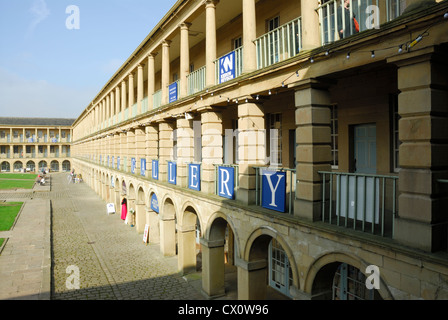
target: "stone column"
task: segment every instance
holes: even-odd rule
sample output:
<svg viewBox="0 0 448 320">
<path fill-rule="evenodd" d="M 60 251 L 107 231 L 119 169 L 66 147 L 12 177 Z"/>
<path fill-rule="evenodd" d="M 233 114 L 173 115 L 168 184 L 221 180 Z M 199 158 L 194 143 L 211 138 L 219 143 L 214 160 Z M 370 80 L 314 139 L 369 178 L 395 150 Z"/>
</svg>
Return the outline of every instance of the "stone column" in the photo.
<svg viewBox="0 0 448 320">
<path fill-rule="evenodd" d="M 137 74 L 137 78 L 138 76 L 137 83 L 137 115 L 141 114 L 142 112 L 143 89 L 144 84 L 143 75 L 143 65 L 141 64 L 138 65 Z"/>
<path fill-rule="evenodd" d="M 169 50 L 171 41 L 167 40 L 163 40 L 165 41 L 162 41 L 162 67 L 161 86 L 162 92 L 161 105 L 164 105 L 168 103 L 168 87 L 170 83 L 170 54 Z"/>
<path fill-rule="evenodd" d="M 133 116 L 133 106 L 135 102 L 134 95 L 134 76 L 132 72 L 131 71 L 128 77 L 128 84 L 129 88 L 128 97 L 128 119 L 132 118 Z"/>
<path fill-rule="evenodd" d="M 189 55 L 189 28 L 192 24 L 185 22 L 180 25 L 180 38 L 181 36 L 180 45 L 181 46 L 180 53 L 180 97 L 184 97 L 187 96 L 187 76 L 189 73 L 190 56 Z"/>
<path fill-rule="evenodd" d="M 110 118 L 110 125 L 114 125 L 115 123 L 116 108 L 115 107 L 115 92 L 113 89 L 110 93 L 110 111 L 111 109 Z"/>
<path fill-rule="evenodd" d="M 307 0 L 305 1 L 301 1 L 301 10 L 302 32 L 302 50 L 310 50 L 320 46 L 321 44 L 320 35 L 319 16 L 315 10 L 319 5 L 319 0 Z"/>
<path fill-rule="evenodd" d="M 437 180 L 442 179 L 448 179 L 448 110 L 447 106 L 448 88 L 448 66 L 446 62 L 446 52 L 434 47 L 427 48 L 389 59 L 398 66 L 398 89 L 400 93 L 398 101 L 398 112 L 401 118 L 399 122 L 399 139 L 402 143 L 399 149 L 399 161 L 400 167 L 398 187 L 398 205 L 399 211 L 395 221 L 394 240 L 411 247 L 431 252 L 447 249 L 447 227 L 448 187 Z"/>
<path fill-rule="evenodd" d="M 267 261 L 265 260 L 254 261 L 248 262 L 241 259 L 237 259 L 236 262 L 237 269 L 238 287 L 238 300 L 262 300 L 266 299 L 267 282 L 266 282 L 268 269 L 267 266 Z"/>
<path fill-rule="evenodd" d="M 266 155 L 265 146 L 265 125 L 264 112 L 261 104 L 256 103 L 248 98 L 243 100 L 249 101 L 240 104 L 238 108 L 238 143 L 239 165 L 239 184 L 236 196 L 237 200 L 244 202 L 242 203 L 250 204 L 255 202 L 255 185 L 256 179 L 254 166 L 265 164 Z"/>
<path fill-rule="evenodd" d="M 216 34 L 216 6 L 219 1 L 217 0 L 205 0 L 206 16 L 206 87 L 209 87 L 215 85 L 215 66 L 214 62 L 217 58 L 217 54 Z"/>
<path fill-rule="evenodd" d="M 296 170 L 297 174 L 296 193 L 296 198 L 294 208 L 294 215 L 314 221 L 321 219 L 322 197 L 322 178 L 318 171 L 331 171 L 331 138 L 330 109 L 331 105 L 330 94 L 328 90 L 328 85 L 319 82 L 312 79 L 310 79 L 299 82 L 295 88 L 296 120 L 296 151 L 297 163 Z"/>
<path fill-rule="evenodd" d="M 222 117 L 222 112 L 209 108 L 201 113 L 202 133 L 202 162 L 201 191 L 207 193 L 215 193 L 215 168 L 214 164 L 223 164 L 223 149 L 222 136 L 223 132 Z"/>
<path fill-rule="evenodd" d="M 121 120 L 122 122 L 125 118 L 124 116 L 126 108 L 127 108 L 127 103 L 126 99 L 127 95 L 126 82 L 124 79 L 121 84 L 122 88 L 121 89 L 121 98 L 122 98 L 121 102 L 121 106 L 122 114 Z"/>
<path fill-rule="evenodd" d="M 135 158 L 136 156 L 135 145 L 135 131 L 134 129 L 130 129 L 127 133 L 127 149 L 128 147 L 126 166 L 126 172 L 130 173 L 131 172 L 131 168 L 132 158 Z"/>
<path fill-rule="evenodd" d="M 225 284 L 224 282 L 225 276 L 224 249 L 224 240 L 217 240 L 213 241 L 211 240 L 201 239 L 202 257 L 202 289 L 210 298 L 214 298 L 225 295 Z"/>
<path fill-rule="evenodd" d="M 120 88 L 118 85 L 115 90 L 116 106 L 116 118 L 115 116 L 116 121 L 114 122 L 118 123 L 121 121 L 121 117 L 120 119 L 119 115 L 121 111 L 121 106 L 120 101 L 121 103 L 121 97 Z"/>
<path fill-rule="evenodd" d="M 141 175 L 141 160 L 142 158 L 146 159 L 146 141 L 145 130 L 143 127 L 139 127 L 135 129 L 135 139 L 136 161 L 136 173 L 137 175 Z M 146 175 L 146 168 L 144 168 L 145 170 L 145 177 Z"/>
<path fill-rule="evenodd" d="M 152 177 L 152 160 L 158 159 L 159 157 L 159 140 L 158 125 L 156 124 L 152 124 L 147 126 L 146 126 L 145 130 L 146 136 L 146 154 L 147 168 L 150 168 L 149 169 L 146 174 L 146 177 Z"/>
<path fill-rule="evenodd" d="M 257 67 L 256 62 L 256 47 L 254 41 L 256 38 L 256 9 L 255 0 L 242 0 L 243 22 L 243 45 L 244 49 L 243 54 L 243 73 L 255 71 Z"/>
<path fill-rule="evenodd" d="M 159 125 L 159 181 L 167 181 L 167 161 L 173 159 L 173 132 L 175 128 L 175 123 L 169 122 L 160 122 Z"/>
<path fill-rule="evenodd" d="M 128 148 L 127 147 L 127 139 L 126 132 L 120 132 L 120 170 L 125 171 L 126 169 L 126 167 L 124 165 L 124 158 L 127 157 Z"/>
<path fill-rule="evenodd" d="M 186 187 L 188 186 L 188 168 L 186 162 L 192 162 L 194 159 L 194 143 L 193 122 L 192 120 L 188 120 L 184 118 L 178 118 L 176 122 L 177 122 L 177 183 L 179 186 Z"/>
<path fill-rule="evenodd" d="M 155 60 L 156 53 L 150 53 L 148 56 L 148 110 L 152 110 L 153 108 L 153 95 L 155 91 L 155 64 L 154 60 Z"/>
<path fill-rule="evenodd" d="M 184 274 L 196 271 L 196 249 L 195 245 L 196 241 L 196 231 L 194 225 L 190 226 L 183 226 L 177 225 L 178 247 L 178 269 L 181 274 Z"/>
</svg>

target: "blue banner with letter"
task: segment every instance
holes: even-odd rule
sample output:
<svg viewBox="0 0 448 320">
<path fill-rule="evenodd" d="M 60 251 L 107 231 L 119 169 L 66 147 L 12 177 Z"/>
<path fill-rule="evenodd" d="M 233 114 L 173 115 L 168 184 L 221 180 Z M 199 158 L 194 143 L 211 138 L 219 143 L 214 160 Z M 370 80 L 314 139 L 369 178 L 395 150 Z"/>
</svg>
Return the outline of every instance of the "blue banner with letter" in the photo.
<svg viewBox="0 0 448 320">
<path fill-rule="evenodd" d="M 141 176 L 145 176 L 146 172 L 146 160 L 145 158 L 141 158 L 140 173 Z"/>
<path fill-rule="evenodd" d="M 201 185 L 200 168 L 200 164 L 189 164 L 188 167 L 189 174 L 188 177 L 188 186 L 190 189 L 200 191 Z"/>
<path fill-rule="evenodd" d="M 131 173 L 134 174 L 135 174 L 136 164 L 136 160 L 135 158 L 131 158 Z"/>
<path fill-rule="evenodd" d="M 218 167 L 218 195 L 225 198 L 232 199 L 232 201 L 235 197 L 234 190 L 234 182 L 235 184 L 234 177 L 234 170 L 236 170 L 232 167 Z"/>
<path fill-rule="evenodd" d="M 271 171 L 267 170 L 262 170 L 262 207 L 273 210 L 281 212 L 285 212 L 286 194 L 286 172 Z"/>
<path fill-rule="evenodd" d="M 157 160 L 152 160 L 152 178 L 156 180 L 158 180 L 159 174 L 159 161 Z"/>
<path fill-rule="evenodd" d="M 120 157 L 117 157 L 117 170 L 120 170 Z"/>
<path fill-rule="evenodd" d="M 176 185 L 177 171 L 177 166 L 176 162 L 173 162 L 169 161 L 168 164 L 168 182 L 172 184 Z"/>
<path fill-rule="evenodd" d="M 169 85 L 169 103 L 176 101 L 178 97 L 178 87 L 177 82 L 175 82 Z"/>
<path fill-rule="evenodd" d="M 156 194 L 154 193 L 151 197 L 151 204 L 150 206 L 152 210 L 158 213 L 159 213 L 158 199 L 157 198 Z"/>
</svg>

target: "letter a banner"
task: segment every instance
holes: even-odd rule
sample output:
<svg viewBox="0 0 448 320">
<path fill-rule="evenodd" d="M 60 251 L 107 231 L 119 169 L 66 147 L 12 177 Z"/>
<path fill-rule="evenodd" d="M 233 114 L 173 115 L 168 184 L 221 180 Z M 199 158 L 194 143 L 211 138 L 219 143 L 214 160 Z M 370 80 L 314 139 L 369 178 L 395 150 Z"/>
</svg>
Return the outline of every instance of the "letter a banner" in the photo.
<svg viewBox="0 0 448 320">
<path fill-rule="evenodd" d="M 278 211 L 284 213 L 286 208 L 286 172 L 262 170 L 262 207 L 272 210 Z"/>
</svg>

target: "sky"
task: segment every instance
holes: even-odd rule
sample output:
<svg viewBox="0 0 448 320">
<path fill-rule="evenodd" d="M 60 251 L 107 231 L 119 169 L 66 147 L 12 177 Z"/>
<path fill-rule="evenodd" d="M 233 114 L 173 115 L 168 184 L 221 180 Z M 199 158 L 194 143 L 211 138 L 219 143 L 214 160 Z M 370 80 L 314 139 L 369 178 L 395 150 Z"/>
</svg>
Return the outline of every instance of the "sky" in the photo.
<svg viewBox="0 0 448 320">
<path fill-rule="evenodd" d="M 117 70 L 129 57 L 176 2 L 175 0 L 0 0 L 0 117 L 40 117 L 77 118 Z"/>
</svg>

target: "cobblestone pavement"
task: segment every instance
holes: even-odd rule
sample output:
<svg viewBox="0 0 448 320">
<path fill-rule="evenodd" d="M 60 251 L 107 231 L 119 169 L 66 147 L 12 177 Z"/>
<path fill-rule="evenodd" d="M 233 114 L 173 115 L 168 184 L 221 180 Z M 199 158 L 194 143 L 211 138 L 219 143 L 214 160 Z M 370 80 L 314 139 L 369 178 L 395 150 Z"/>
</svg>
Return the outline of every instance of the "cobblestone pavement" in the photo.
<svg viewBox="0 0 448 320">
<path fill-rule="evenodd" d="M 67 174 L 53 174 L 51 197 L 52 201 L 52 282 L 51 299 L 56 300 L 174 300 L 203 300 L 204 296 L 198 290 L 198 280 L 189 280 L 177 273 L 177 257 L 165 257 L 160 254 L 158 245 L 143 245 L 141 234 L 137 234 L 136 230 L 123 222 L 117 214 L 107 215 L 106 210 L 106 203 L 85 184 L 67 184 Z M 74 280 L 76 267 L 79 271 L 79 289 L 69 289 L 77 284 Z M 46 197 L 43 193 L 38 197 Z"/>
</svg>

